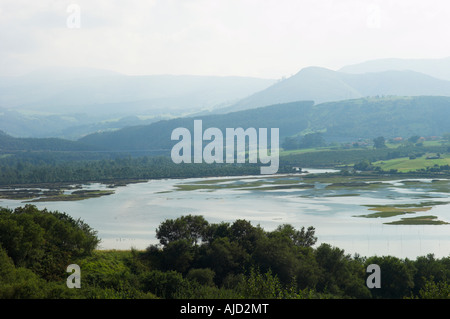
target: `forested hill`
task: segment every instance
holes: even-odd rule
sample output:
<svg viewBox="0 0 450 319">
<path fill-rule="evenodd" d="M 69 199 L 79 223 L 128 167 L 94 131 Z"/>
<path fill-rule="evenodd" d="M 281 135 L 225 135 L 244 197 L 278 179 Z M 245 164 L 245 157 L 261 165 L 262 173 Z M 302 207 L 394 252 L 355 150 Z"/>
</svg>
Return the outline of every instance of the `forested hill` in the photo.
<svg viewBox="0 0 450 319">
<path fill-rule="evenodd" d="M 160 121 L 149 125 L 129 127 L 113 132 L 98 133 L 89 135 L 79 140 L 80 142 L 117 151 L 118 150 L 142 151 L 155 150 L 170 150 L 176 142 L 171 140 L 171 134 L 174 129 L 180 127 L 188 128 L 193 135 L 193 125 L 195 119 L 202 119 L 203 130 L 209 127 L 215 127 L 221 129 L 225 136 L 225 128 L 236 128 L 241 127 L 245 129 L 250 127 L 259 128 L 280 128 L 280 138 L 292 135 L 308 128 L 308 124 L 314 104 L 312 101 L 301 101 L 299 102 L 276 105 L 219 115 L 211 115 L 173 119 Z"/>
<path fill-rule="evenodd" d="M 117 131 L 91 134 L 77 141 L 71 141 L 54 138 L 39 139 L 35 138 L 15 138 L 0 132 L 0 151 L 61 151 L 84 152 L 103 151 L 140 153 L 150 155 L 169 154 L 170 150 L 176 142 L 171 140 L 171 134 L 174 129 L 180 127 L 188 128 L 193 135 L 194 119 L 203 120 L 203 130 L 209 127 L 217 127 L 225 134 L 225 128 L 280 128 L 280 144 L 285 137 L 313 132 L 322 132 L 326 141 L 352 141 L 362 138 L 374 138 L 380 136 L 391 138 L 399 136 L 408 137 L 415 135 L 426 136 L 438 136 L 450 132 L 450 97 L 423 96 L 421 97 L 378 97 L 357 99 L 314 105 L 313 101 L 302 101 L 284 104 L 280 104 L 231 113 L 172 119 L 156 122 L 149 125 L 128 127 Z"/>
<path fill-rule="evenodd" d="M 382 135 L 387 138 L 408 137 L 415 135 L 424 136 L 438 136 L 450 132 L 450 97 L 428 96 L 421 96 L 417 97 L 400 97 L 368 98 L 326 103 L 315 106 L 309 119 L 311 128 L 318 130 L 322 129 L 326 131 L 324 137 L 329 140 L 348 141 L 357 138 L 374 138 Z"/>
<path fill-rule="evenodd" d="M 86 145 L 81 142 L 73 141 L 57 138 L 19 138 L 13 137 L 7 134 L 0 130 L 0 152 L 21 151 L 71 151 L 75 152 L 80 151 L 91 151 L 102 150 L 103 147 L 95 145 Z"/>
<path fill-rule="evenodd" d="M 407 137 L 414 135 L 428 136 L 441 135 L 450 131 L 450 97 L 422 96 L 424 97 L 383 97 L 365 98 L 319 104 L 315 105 L 310 101 L 305 101 L 276 105 L 219 115 L 213 115 L 166 120 L 144 126 L 129 127 L 118 131 L 92 134 L 80 139 L 82 143 L 117 151 L 132 150 L 169 150 L 177 142 L 171 140 L 171 131 L 178 127 L 185 127 L 193 132 L 193 123 L 195 119 L 203 119 L 203 130 L 209 127 L 218 127 L 225 135 L 225 127 L 235 128 L 240 127 L 245 129 L 250 127 L 261 128 L 280 128 L 280 140 L 287 136 L 315 131 L 323 132 L 326 140 L 331 141 L 350 141 L 360 138 L 374 138 L 381 135 L 387 138 L 400 136 Z"/>
</svg>

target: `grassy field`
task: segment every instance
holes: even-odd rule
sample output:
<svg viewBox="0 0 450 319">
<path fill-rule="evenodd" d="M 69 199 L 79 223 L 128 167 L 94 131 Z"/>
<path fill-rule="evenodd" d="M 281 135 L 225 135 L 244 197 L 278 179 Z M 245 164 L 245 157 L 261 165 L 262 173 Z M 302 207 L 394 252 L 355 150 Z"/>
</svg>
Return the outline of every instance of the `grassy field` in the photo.
<svg viewBox="0 0 450 319">
<path fill-rule="evenodd" d="M 407 157 L 398 158 L 390 160 L 374 162 L 373 165 L 377 166 L 386 171 L 393 169 L 396 169 L 401 172 L 415 171 L 416 170 L 434 166 L 437 165 L 450 165 L 450 154 L 442 154 L 440 159 L 425 159 L 429 156 L 433 156 L 437 154 L 425 154 L 424 156 L 414 159 L 410 159 Z"/>
</svg>

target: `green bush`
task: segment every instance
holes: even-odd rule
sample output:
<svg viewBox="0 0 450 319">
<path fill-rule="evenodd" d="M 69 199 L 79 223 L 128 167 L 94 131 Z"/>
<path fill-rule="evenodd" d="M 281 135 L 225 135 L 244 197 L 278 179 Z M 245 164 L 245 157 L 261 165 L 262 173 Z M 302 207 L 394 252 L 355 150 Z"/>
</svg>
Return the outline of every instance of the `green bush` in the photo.
<svg viewBox="0 0 450 319">
<path fill-rule="evenodd" d="M 14 210 L 0 208 L 0 245 L 6 250 L 16 266 L 29 268 L 47 280 L 60 279 L 65 276 L 66 267 L 76 259 L 90 255 L 99 242 L 95 231 L 82 221 L 74 219 L 65 213 L 49 212 L 45 209 L 41 210 L 31 204 Z"/>
</svg>

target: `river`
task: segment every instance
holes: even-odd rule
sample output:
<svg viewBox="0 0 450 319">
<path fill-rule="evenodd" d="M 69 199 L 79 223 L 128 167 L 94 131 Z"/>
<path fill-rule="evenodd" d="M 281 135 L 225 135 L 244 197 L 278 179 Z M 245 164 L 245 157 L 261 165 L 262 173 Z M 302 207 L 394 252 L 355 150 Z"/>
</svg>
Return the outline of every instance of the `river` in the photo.
<svg viewBox="0 0 450 319">
<path fill-rule="evenodd" d="M 450 200 L 447 191 L 437 191 L 426 187 L 431 184 L 431 180 L 413 180 L 410 185 L 403 180 L 383 182 L 382 186 L 375 188 L 350 188 L 328 189 L 319 183 L 313 188 L 259 190 L 255 188 L 216 187 L 238 182 L 262 182 L 261 186 L 266 186 L 271 177 L 263 176 L 240 176 L 242 177 L 216 178 L 175 179 L 154 180 L 117 187 L 112 195 L 78 201 L 38 202 L 34 203 L 38 208 L 64 212 L 76 218 L 80 218 L 96 230 L 101 241 L 99 249 L 144 249 L 151 244 L 156 244 L 155 230 L 162 221 L 188 214 L 202 215 L 210 222 L 232 222 L 238 219 L 245 219 L 268 230 L 274 230 L 279 224 L 289 223 L 298 229 L 314 225 L 318 239 L 316 246 L 326 242 L 340 248 L 350 255 L 357 253 L 362 256 L 387 255 L 413 259 L 431 253 L 438 257 L 448 256 L 450 252 L 450 225 L 385 225 L 386 221 L 399 220 L 399 216 L 387 218 L 363 218 L 354 216 L 371 213 L 366 205 L 381 205 L 438 201 L 442 204 L 433 206 L 425 215 L 434 215 L 442 220 L 450 222 Z M 0 200 L 0 206 L 11 208 L 25 205 L 26 201 L 16 200 Z M 185 185 L 213 185 L 215 187 L 184 190 L 179 190 L 176 186 Z M 82 186 L 86 189 L 106 189 L 106 185 L 96 183 Z M 307 170 L 311 172 L 324 172 L 324 170 Z"/>
</svg>

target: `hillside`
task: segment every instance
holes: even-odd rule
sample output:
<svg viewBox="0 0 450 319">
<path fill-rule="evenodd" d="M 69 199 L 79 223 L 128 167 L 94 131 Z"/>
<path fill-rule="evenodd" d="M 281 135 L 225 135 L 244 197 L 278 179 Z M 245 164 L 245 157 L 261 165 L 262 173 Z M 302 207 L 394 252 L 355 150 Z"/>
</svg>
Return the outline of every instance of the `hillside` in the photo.
<svg viewBox="0 0 450 319">
<path fill-rule="evenodd" d="M 216 127 L 220 129 L 224 132 L 227 127 L 231 128 L 242 127 L 269 128 L 276 127 L 280 128 L 280 137 L 289 136 L 307 128 L 309 115 L 313 106 L 313 101 L 303 101 L 275 106 L 271 106 L 219 115 L 210 115 L 194 117 L 179 118 L 171 120 L 163 120 L 149 125 L 128 127 L 114 132 L 105 132 L 92 134 L 78 140 L 83 143 L 99 147 L 104 147 L 110 150 L 131 151 L 165 150 L 169 152 L 174 143 L 171 139 L 172 130 L 178 127 L 183 127 L 187 128 L 193 132 L 193 123 L 194 119 L 202 119 L 204 129 L 208 127 Z"/>
<path fill-rule="evenodd" d="M 346 66 L 337 71 L 341 72 L 357 74 L 381 72 L 394 70 L 401 71 L 408 70 L 422 73 L 440 79 L 450 81 L 450 57 L 439 59 L 397 59 L 393 58 L 389 59 L 382 59 L 372 60 L 356 64 Z"/>
<path fill-rule="evenodd" d="M 194 75 L 126 75 L 103 70 L 59 68 L 52 68 L 36 71 L 22 76 L 10 77 L 4 77 L 0 82 L 0 106 L 4 108 L 62 114 L 87 112 L 91 114 L 134 114 L 143 112 L 150 114 L 165 107 L 165 113 L 170 109 L 192 109 L 199 110 L 233 102 L 265 88 L 273 84 L 274 80 L 245 77 L 198 76 Z"/>
<path fill-rule="evenodd" d="M 450 131 L 450 97 L 428 96 L 420 96 L 418 97 L 401 97 L 367 98 L 325 103 L 315 106 L 310 119 L 310 127 L 315 130 L 326 130 L 325 136 L 326 140 L 347 141 L 362 138 L 374 138 L 378 136 L 383 136 L 387 138 L 402 137 L 409 137 L 414 135 L 427 136 L 439 136 Z"/>
<path fill-rule="evenodd" d="M 192 131 L 194 119 L 203 119 L 203 129 L 209 127 L 216 127 L 224 131 L 228 127 L 233 128 L 240 127 L 271 128 L 275 127 L 280 129 L 280 140 L 287 136 L 313 131 L 322 131 L 327 141 L 350 141 L 362 138 L 373 138 L 379 136 L 390 137 L 420 135 L 427 136 L 443 134 L 450 131 L 450 97 L 425 97 L 395 97 L 355 99 L 314 105 L 312 101 L 295 102 L 224 114 L 184 118 L 160 121 L 149 125 L 129 127 L 118 131 L 92 134 L 79 140 L 82 143 L 114 150 L 126 151 L 163 150 L 169 151 L 175 142 L 170 139 L 172 130 L 178 127 L 185 127 Z"/>
<path fill-rule="evenodd" d="M 118 129 L 130 125 L 148 124 L 148 120 L 177 117 L 202 111 L 230 105 L 273 84 L 275 80 L 246 77 L 234 77 L 183 75 L 126 75 L 103 70 L 79 68 L 53 68 L 40 70 L 21 76 L 0 77 L 0 127 L 9 134 L 19 137 L 52 137 L 77 138 L 96 131 Z M 130 124 L 130 116 L 136 117 Z"/>
<path fill-rule="evenodd" d="M 68 151 L 72 152 L 100 150 L 104 149 L 100 146 L 96 146 L 86 145 L 82 143 L 76 141 L 72 141 L 56 138 L 18 138 L 12 137 L 0 130 L 0 152 L 30 151 L 62 151 L 66 152 Z"/>
<path fill-rule="evenodd" d="M 303 69 L 293 76 L 275 84 L 242 100 L 231 106 L 220 110 L 222 113 L 235 111 L 280 103 L 284 103 L 302 100 L 312 100 L 317 104 L 326 102 L 337 101 L 373 96 L 395 95 L 402 96 L 416 96 L 427 95 L 450 96 L 450 81 L 441 80 L 422 73 L 405 70 L 393 70 L 374 73 L 354 74 L 333 71 L 328 69 L 316 67 L 309 67 Z"/>
</svg>

